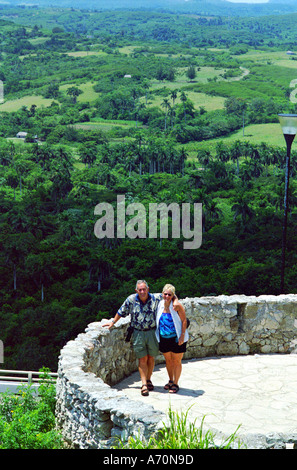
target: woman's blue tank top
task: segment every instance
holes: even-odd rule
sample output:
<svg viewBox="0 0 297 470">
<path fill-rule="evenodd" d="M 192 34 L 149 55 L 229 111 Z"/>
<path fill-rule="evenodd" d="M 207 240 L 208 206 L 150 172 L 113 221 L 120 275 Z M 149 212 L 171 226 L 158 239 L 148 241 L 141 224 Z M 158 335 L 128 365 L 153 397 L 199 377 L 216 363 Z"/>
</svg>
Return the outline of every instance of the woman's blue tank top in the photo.
<svg viewBox="0 0 297 470">
<path fill-rule="evenodd" d="M 176 333 L 174 324 L 173 319 L 171 313 L 163 312 L 160 318 L 159 324 L 159 328 L 160 334 L 163 337 L 169 338 L 177 336 L 176 335 Z"/>
</svg>

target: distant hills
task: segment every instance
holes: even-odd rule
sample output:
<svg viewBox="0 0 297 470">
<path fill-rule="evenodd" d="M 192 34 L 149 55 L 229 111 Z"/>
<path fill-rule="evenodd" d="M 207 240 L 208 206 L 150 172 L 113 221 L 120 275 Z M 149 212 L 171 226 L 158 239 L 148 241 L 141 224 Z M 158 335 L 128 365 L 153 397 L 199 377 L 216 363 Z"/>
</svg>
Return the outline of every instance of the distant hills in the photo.
<svg viewBox="0 0 297 470">
<path fill-rule="evenodd" d="M 297 12 L 297 0 L 269 0 L 269 3 L 260 4 L 236 3 L 232 3 L 226 0 L 132 0 L 97 0 L 28 0 L 27 5 L 25 2 L 21 5 L 46 7 L 52 6 L 73 8 L 106 10 L 107 9 L 139 9 L 139 8 L 168 10 L 183 13 L 193 13 L 207 15 L 236 16 L 250 16 L 273 15 Z M 20 5 L 20 0 L 9 0 L 8 4 L 0 4 L 0 8 L 4 8 L 10 6 Z"/>
</svg>

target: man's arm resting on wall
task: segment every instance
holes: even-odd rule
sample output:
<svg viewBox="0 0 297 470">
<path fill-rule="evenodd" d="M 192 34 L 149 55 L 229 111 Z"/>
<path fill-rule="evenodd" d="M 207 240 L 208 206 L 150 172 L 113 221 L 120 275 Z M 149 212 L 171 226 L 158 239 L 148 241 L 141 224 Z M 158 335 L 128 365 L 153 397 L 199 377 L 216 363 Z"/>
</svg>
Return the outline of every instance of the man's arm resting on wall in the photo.
<svg viewBox="0 0 297 470">
<path fill-rule="evenodd" d="M 112 319 L 107 323 L 101 326 L 104 327 L 108 327 L 106 328 L 111 329 L 114 325 L 121 317 L 118 313 L 117 313 L 113 319 Z"/>
</svg>

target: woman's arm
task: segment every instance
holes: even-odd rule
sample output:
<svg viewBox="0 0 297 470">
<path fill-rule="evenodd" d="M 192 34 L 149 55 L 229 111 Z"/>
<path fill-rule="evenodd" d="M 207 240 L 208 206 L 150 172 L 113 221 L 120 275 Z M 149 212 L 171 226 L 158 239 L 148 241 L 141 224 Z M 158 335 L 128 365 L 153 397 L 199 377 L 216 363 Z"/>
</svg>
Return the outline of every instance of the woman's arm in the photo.
<svg viewBox="0 0 297 470">
<path fill-rule="evenodd" d="M 175 309 L 177 312 L 181 320 L 182 324 L 182 330 L 181 334 L 179 338 L 178 344 L 181 345 L 184 343 L 184 338 L 186 330 L 187 325 L 187 321 L 184 307 L 183 306 L 180 302 L 178 302 Z"/>
</svg>

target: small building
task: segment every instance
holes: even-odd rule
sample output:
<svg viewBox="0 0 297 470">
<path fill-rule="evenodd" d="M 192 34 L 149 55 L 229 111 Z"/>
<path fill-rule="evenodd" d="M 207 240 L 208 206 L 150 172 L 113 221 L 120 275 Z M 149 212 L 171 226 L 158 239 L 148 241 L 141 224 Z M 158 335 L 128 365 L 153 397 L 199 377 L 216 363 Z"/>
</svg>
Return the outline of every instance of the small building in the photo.
<svg viewBox="0 0 297 470">
<path fill-rule="evenodd" d="M 37 143 L 38 141 L 38 135 L 33 135 L 29 134 L 26 132 L 21 131 L 17 133 L 16 137 L 20 139 L 24 139 L 27 142 L 32 142 Z"/>
<path fill-rule="evenodd" d="M 27 132 L 18 132 L 16 136 L 18 138 L 20 138 L 25 139 L 27 136 Z"/>
</svg>

